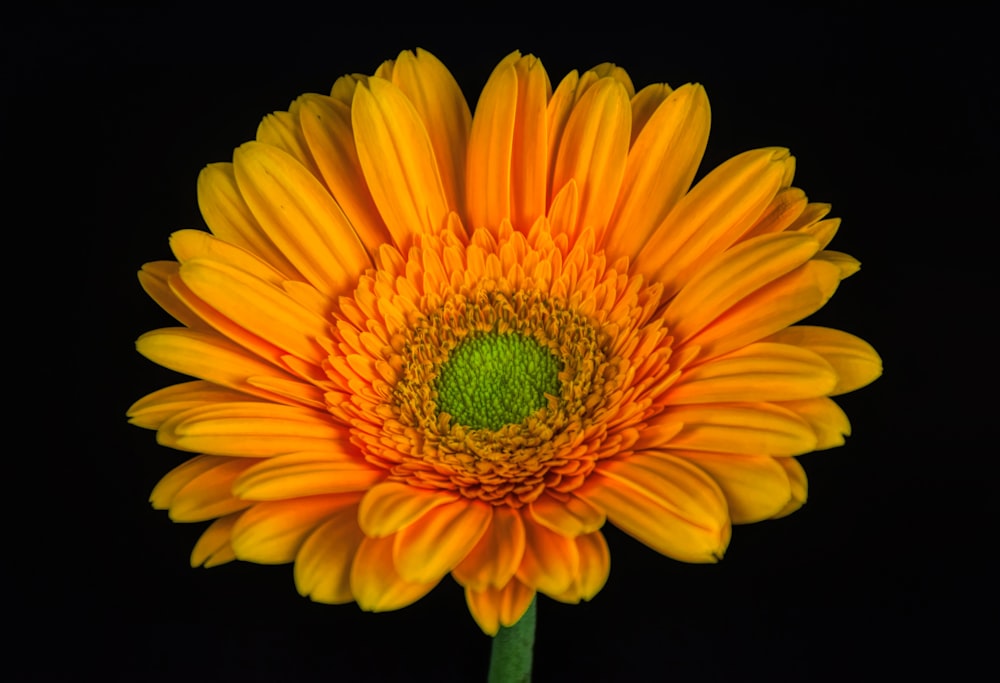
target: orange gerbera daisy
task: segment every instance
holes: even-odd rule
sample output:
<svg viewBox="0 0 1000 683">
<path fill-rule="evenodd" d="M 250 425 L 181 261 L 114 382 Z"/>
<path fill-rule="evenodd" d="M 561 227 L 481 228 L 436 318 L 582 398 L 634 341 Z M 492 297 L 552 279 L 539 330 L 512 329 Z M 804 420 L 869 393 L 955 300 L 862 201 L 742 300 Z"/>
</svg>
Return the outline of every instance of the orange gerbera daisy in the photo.
<svg viewBox="0 0 1000 683">
<path fill-rule="evenodd" d="M 709 104 L 700 85 L 651 85 L 636 93 L 626 72 L 610 63 L 566 76 L 554 91 L 539 60 L 513 52 L 495 68 L 472 115 L 458 85 L 440 61 L 420 49 L 383 64 L 372 76 L 343 76 L 328 96 L 309 94 L 262 121 L 256 140 L 236 149 L 232 162 L 209 165 L 198 180 L 199 203 L 210 232 L 182 230 L 170 239 L 176 261 L 150 263 L 139 274 L 148 293 L 183 325 L 143 334 L 137 349 L 152 361 L 198 379 L 143 397 L 129 411 L 133 423 L 156 430 L 160 444 L 199 454 L 164 476 L 151 500 L 177 521 L 214 520 L 193 549 L 192 564 L 210 566 L 237 559 L 261 563 L 292 563 L 299 593 L 325 603 L 357 602 L 365 610 L 392 610 L 417 601 L 449 573 L 463 587 L 474 619 L 487 634 L 518 621 L 538 591 L 566 603 L 592 598 L 606 582 L 610 555 L 600 528 L 608 521 L 657 551 L 684 562 L 715 562 L 726 549 L 731 525 L 787 515 L 806 500 L 806 477 L 793 456 L 842 444 L 849 422 L 830 397 L 862 386 L 881 374 L 880 360 L 869 344 L 840 330 L 792 325 L 820 308 L 859 262 L 825 248 L 840 223 L 791 184 L 795 159 L 780 147 L 749 151 L 724 163 L 691 188 L 709 133 Z"/>
</svg>

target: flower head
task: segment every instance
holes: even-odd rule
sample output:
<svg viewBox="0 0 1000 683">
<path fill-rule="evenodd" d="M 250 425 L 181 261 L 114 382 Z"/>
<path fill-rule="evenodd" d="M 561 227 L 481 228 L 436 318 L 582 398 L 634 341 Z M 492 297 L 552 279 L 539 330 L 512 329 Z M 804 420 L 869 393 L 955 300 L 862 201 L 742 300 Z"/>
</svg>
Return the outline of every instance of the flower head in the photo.
<svg viewBox="0 0 1000 683">
<path fill-rule="evenodd" d="M 686 562 L 714 562 L 726 549 L 732 525 L 787 515 L 805 502 L 806 476 L 793 456 L 842 444 L 849 421 L 829 397 L 856 389 L 880 375 L 880 359 L 867 343 L 842 331 L 794 324 L 819 309 L 859 264 L 852 257 L 826 249 L 840 223 L 791 184 L 795 159 L 780 147 L 750 151 L 723 163 L 691 188 L 708 136 L 709 106 L 702 87 L 653 85 L 636 92 L 626 72 L 610 64 L 566 76 L 554 90 L 538 59 L 513 53 L 495 67 L 472 115 L 456 82 L 439 60 L 419 49 L 384 64 L 371 76 L 343 76 L 327 96 L 308 94 L 261 122 L 256 139 L 236 149 L 232 163 L 209 165 L 199 177 L 198 197 L 209 232 L 181 230 L 170 240 L 176 261 L 148 263 L 139 275 L 145 288 L 182 326 L 148 332 L 138 340 L 138 351 L 157 363 L 197 378 L 143 397 L 129 411 L 133 423 L 156 430 L 159 443 L 198 454 L 163 477 L 151 499 L 178 521 L 214 520 L 193 549 L 192 564 L 211 566 L 234 560 L 294 564 L 297 590 L 315 600 L 389 611 L 416 601 L 449 574 L 464 587 L 472 615 L 488 634 L 517 621 L 537 591 L 567 603 L 592 598 L 607 580 L 610 554 L 600 529 L 608 521 L 664 555 Z"/>
</svg>

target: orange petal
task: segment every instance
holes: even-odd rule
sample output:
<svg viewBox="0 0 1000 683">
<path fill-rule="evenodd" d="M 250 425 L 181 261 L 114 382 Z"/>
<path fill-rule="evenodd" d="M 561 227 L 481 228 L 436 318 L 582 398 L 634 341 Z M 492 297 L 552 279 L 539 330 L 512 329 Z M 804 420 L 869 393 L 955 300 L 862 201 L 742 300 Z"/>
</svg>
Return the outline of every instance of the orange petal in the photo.
<svg viewBox="0 0 1000 683">
<path fill-rule="evenodd" d="M 251 459 L 237 458 L 223 458 L 208 469 L 200 473 L 178 490 L 170 502 L 169 518 L 177 522 L 196 522 L 217 518 L 248 507 L 250 503 L 237 499 L 232 493 L 232 482 L 255 461 Z"/>
<path fill-rule="evenodd" d="M 875 349 L 862 339 L 843 331 L 828 328 L 811 326 L 791 326 L 768 337 L 768 341 L 794 345 L 806 349 L 823 357 L 835 370 L 839 381 L 829 395 L 838 395 L 858 389 L 872 382 L 882 374 L 882 361 Z"/>
<path fill-rule="evenodd" d="M 794 345 L 761 342 L 751 344 L 696 366 L 682 375 L 669 391 L 664 401 L 673 405 L 695 403 L 775 401 L 817 397 L 827 395 L 837 383 L 837 377 L 833 367 L 817 354 Z"/>
<path fill-rule="evenodd" d="M 565 603 L 575 604 L 583 600 L 590 600 L 602 589 L 608 578 L 610 567 L 610 553 L 605 539 L 602 533 L 596 532 L 580 536 L 575 539 L 580 558 L 577 576 L 569 590 L 559 595 L 551 596 L 555 599 Z"/>
<path fill-rule="evenodd" d="M 830 250 L 822 250 L 815 257 L 834 265 L 840 270 L 840 279 L 845 279 L 856 273 L 860 270 L 860 261 L 849 254 Z"/>
<path fill-rule="evenodd" d="M 763 234 L 778 232 L 789 229 L 803 213 L 809 204 L 804 192 L 798 188 L 789 187 L 778 192 L 755 223 L 740 239 L 745 240 Z"/>
<path fill-rule="evenodd" d="M 844 411 L 831 399 L 822 397 L 795 401 L 788 401 L 780 403 L 782 407 L 791 411 L 808 423 L 816 435 L 817 443 L 813 450 L 822 450 L 844 445 L 845 437 L 851 435 L 851 425 Z"/>
<path fill-rule="evenodd" d="M 352 123 L 360 162 L 373 198 L 397 246 L 404 250 L 409 248 L 413 233 L 435 233 L 441 228 L 450 209 L 432 144 L 419 114 L 407 97 L 394 84 L 379 78 L 369 78 L 367 87 L 359 86 L 354 97 L 352 109 Z"/>
<path fill-rule="evenodd" d="M 315 340 L 328 334 L 329 322 L 297 302 L 282 290 L 232 266 L 202 259 L 194 259 L 181 265 L 180 277 L 193 294 L 241 327 L 298 357 L 318 365 L 328 356 Z"/>
<path fill-rule="evenodd" d="M 558 534 L 535 522 L 528 516 L 521 516 L 525 529 L 525 551 L 521 564 L 516 573 L 517 578 L 528 586 L 549 595 L 555 596 L 563 593 L 570 589 L 579 571 L 579 552 L 575 540 Z"/>
<path fill-rule="evenodd" d="M 779 190 L 789 158 L 787 150 L 770 148 L 747 152 L 731 159 L 713 170 L 682 198 L 662 223 L 657 227 L 635 259 L 635 268 L 649 278 L 664 283 L 664 299 L 672 297 L 681 286 L 689 280 L 691 271 L 704 260 L 726 249 L 753 225 Z"/>
<path fill-rule="evenodd" d="M 433 508 L 417 520 L 401 529 L 396 535 L 393 550 L 393 556 L 396 569 L 405 580 L 415 583 L 437 582 L 467 556 L 483 535 L 490 523 L 492 515 L 492 506 L 475 500 L 462 498 Z"/>
<path fill-rule="evenodd" d="M 169 280 L 179 272 L 179 263 L 172 261 L 159 261 L 145 264 L 138 274 L 138 279 L 145 292 L 160 306 L 169 314 L 186 327 L 199 330 L 206 330 L 210 329 L 206 322 L 191 310 L 177 295 L 170 287 Z"/>
<path fill-rule="evenodd" d="M 160 479 L 151 493 L 150 500 L 154 509 L 164 510 L 169 508 L 177 493 L 188 483 L 201 474 L 230 459 L 217 456 L 200 455 L 178 465 Z"/>
<path fill-rule="evenodd" d="M 199 206 L 205 222 L 214 235 L 227 242 L 245 249 L 290 278 L 297 279 L 303 277 L 275 245 L 257 221 L 239 190 L 232 163 L 215 163 L 204 168 L 198 177 L 197 188 Z"/>
<path fill-rule="evenodd" d="M 774 515 L 773 519 L 784 517 L 794 512 L 804 505 L 807 500 L 808 490 L 807 476 L 800 463 L 794 458 L 781 458 L 776 461 L 784 469 L 789 481 L 791 492 L 791 498 L 784 508 Z"/>
<path fill-rule="evenodd" d="M 204 566 L 208 568 L 227 563 L 236 559 L 231 543 L 231 530 L 243 512 L 236 512 L 217 519 L 205 530 L 193 548 L 190 561 L 192 567 Z"/>
<path fill-rule="evenodd" d="M 459 86 L 445 65 L 429 52 L 418 48 L 415 52 L 403 51 L 392 64 L 391 74 L 380 71 L 377 75 L 391 80 L 409 100 L 422 120 L 433 148 L 448 206 L 460 211 L 464 201 L 466 154 L 471 123 L 471 116 L 468 105 Z"/>
<path fill-rule="evenodd" d="M 417 583 L 409 582 L 402 578 L 395 568 L 393 557 L 394 534 L 381 538 L 365 537 L 357 549 L 351 569 L 350 580 L 351 590 L 359 606 L 366 611 L 378 612 L 395 610 L 411 604 L 428 593 L 439 582 Z"/>
<path fill-rule="evenodd" d="M 785 507 L 792 499 L 789 481 L 781 462 L 790 458 L 775 458 L 767 456 L 670 450 L 672 455 L 684 458 L 709 473 L 722 490 L 726 498 L 733 523 L 741 524 L 755 522 L 770 518 Z"/>
<path fill-rule="evenodd" d="M 630 136 L 631 116 L 628 93 L 621 83 L 613 79 L 603 78 L 587 90 L 573 109 L 564 129 L 554 163 L 552 192 L 557 192 L 571 179 L 577 183 L 580 193 L 580 213 L 577 233 L 592 227 L 600 240 L 614 207 L 625 171 Z"/>
<path fill-rule="evenodd" d="M 218 404 L 190 409 L 173 416 L 162 424 L 157 433 L 158 443 L 172 448 L 221 455 L 244 457 L 267 457 L 300 451 L 318 451 L 329 447 L 331 442 L 346 441 L 348 437 L 344 429 L 335 425 L 329 415 L 303 408 L 266 403 L 243 402 Z"/>
<path fill-rule="evenodd" d="M 350 574 L 356 551 L 364 537 L 357 523 L 357 506 L 351 505 L 335 512 L 311 532 L 299 549 L 295 557 L 294 578 L 299 594 L 320 603 L 337 604 L 352 602 L 354 597 L 351 591 Z"/>
<path fill-rule="evenodd" d="M 223 388 L 209 382 L 199 380 L 170 386 L 147 395 L 134 403 L 126 412 L 130 423 L 148 429 L 157 429 L 170 417 L 191 408 L 201 407 L 222 402 L 240 402 L 250 400 L 249 396 L 233 390 Z"/>
<path fill-rule="evenodd" d="M 838 269 L 833 265 L 819 261 L 811 261 L 766 285 L 737 303 L 706 327 L 686 341 L 685 345 L 700 346 L 702 358 L 710 358 L 759 340 L 812 314 L 824 305 L 835 291 L 840 281 Z"/>
<path fill-rule="evenodd" d="M 729 541 L 730 523 L 724 495 L 715 482 L 703 471 L 682 459 L 659 453 L 655 455 L 642 453 L 601 463 L 576 494 L 605 510 L 611 523 L 658 552 L 682 561 L 696 563 L 715 562 L 721 557 Z"/>
<path fill-rule="evenodd" d="M 247 381 L 251 377 L 266 376 L 298 383 L 293 377 L 250 355 L 243 349 L 214 333 L 207 333 L 181 328 L 169 328 L 147 332 L 137 340 L 136 347 L 139 353 L 162 366 L 178 372 L 207 380 L 214 384 L 233 389 L 248 395 L 283 402 L 290 402 L 273 392 L 263 391 Z M 302 392 L 310 397 L 314 403 L 323 399 L 318 389 L 309 385 L 302 387 Z"/>
<path fill-rule="evenodd" d="M 496 67 L 481 95 L 469 145 L 469 203 L 473 226 L 482 226 L 495 230 L 504 219 L 509 219 L 516 230 L 526 232 L 538 217 L 544 215 L 547 202 L 548 154 L 546 106 L 550 90 L 548 78 L 540 61 L 531 55 L 523 56 L 515 52 Z"/>
<path fill-rule="evenodd" d="M 754 453 L 789 456 L 810 452 L 817 447 L 817 437 L 807 421 L 791 410 L 772 403 L 750 404 L 702 404 L 673 406 L 669 407 L 669 417 L 685 425 L 671 441 L 669 447 L 705 451 L 714 451 L 732 453 Z"/>
<path fill-rule="evenodd" d="M 258 462 L 244 473 L 233 483 L 233 493 L 242 498 L 252 500 L 275 500 L 314 495 L 358 491 L 365 491 L 386 476 L 385 471 L 371 466 L 358 455 L 356 449 L 348 443 L 331 443 L 331 447 L 321 452 L 304 452 L 281 455 Z"/>
<path fill-rule="evenodd" d="M 664 316 L 672 335 L 680 342 L 693 336 L 737 303 L 808 261 L 817 251 L 818 245 L 811 237 L 798 233 L 780 233 L 760 236 L 737 245 L 710 261 L 684 285 L 667 307 Z"/>
<path fill-rule="evenodd" d="M 291 103 L 288 111 L 277 111 L 264 117 L 258 127 L 256 135 L 257 141 L 279 149 L 292 157 L 315 176 L 320 177 L 319 171 L 313 158 L 301 127 L 300 118 L 302 104 L 301 97 Z"/>
<path fill-rule="evenodd" d="M 273 285 L 279 285 L 287 279 L 283 274 L 247 250 L 200 230 L 187 229 L 174 232 L 170 237 L 170 247 L 178 261 L 183 262 L 197 258 L 215 261 L 230 265 Z"/>
<path fill-rule="evenodd" d="M 269 238 L 307 280 L 327 296 L 334 297 L 352 290 L 358 277 L 371 263 L 359 237 L 327 190 L 317 178 L 288 154 L 274 147 L 251 141 L 234 151 L 234 172 L 239 189 L 251 211 Z"/>
<path fill-rule="evenodd" d="M 465 596 L 471 614 L 485 634 L 495 636 L 501 626 L 510 627 L 517 623 L 528 609 L 536 595 L 535 591 L 516 579 L 512 579 L 501 588 L 488 587 L 478 591 L 466 586 Z"/>
<path fill-rule="evenodd" d="M 364 178 L 353 135 L 350 106 L 334 98 L 317 95 L 306 95 L 302 97 L 301 122 L 306 140 L 315 159 L 321 178 L 370 253 L 374 252 L 378 245 L 391 241 L 389 232 L 376 207 Z"/>
<path fill-rule="evenodd" d="M 630 101 L 632 113 L 631 140 L 630 147 L 634 143 L 646 124 L 662 103 L 673 91 L 667 83 L 654 83 L 646 86 L 636 93 Z"/>
<path fill-rule="evenodd" d="M 272 501 L 256 503 L 241 516 L 234 526 L 232 533 L 232 547 L 238 559 L 265 564 L 280 564 L 293 561 L 307 537 L 327 519 L 345 508 L 352 510 L 360 497 L 356 494 L 337 494 L 339 495 L 318 496 L 282 501 Z"/>
<path fill-rule="evenodd" d="M 458 495 L 440 490 L 422 489 L 398 482 L 383 482 L 369 490 L 362 501 L 359 512 L 359 523 L 366 535 L 373 537 L 384 537 L 394 533 L 414 522 L 435 507 L 450 503 L 458 499 Z"/>
<path fill-rule="evenodd" d="M 489 587 L 498 590 L 509 582 L 520 565 L 524 554 L 525 546 L 525 532 L 520 512 L 507 507 L 493 507 L 493 520 L 476 545 L 453 570 L 453 576 L 460 584 L 478 592 Z"/>
<path fill-rule="evenodd" d="M 707 143 L 710 121 L 709 102 L 701 85 L 688 84 L 671 93 L 656 109 L 631 147 L 616 207 L 609 223 L 605 242 L 614 255 L 625 255 L 632 261 L 643 248 L 650 236 L 689 188 L 699 165 Z"/>
<path fill-rule="evenodd" d="M 585 501 L 571 495 L 563 502 L 548 494 L 544 494 L 528 505 L 534 521 L 561 535 L 572 538 L 598 530 L 604 523 L 606 518 L 602 510 L 593 506 Z"/>
<path fill-rule="evenodd" d="M 472 122 L 467 154 L 466 205 L 468 214 L 467 227 L 471 230 L 498 227 L 502 220 L 511 216 L 511 194 L 513 142 L 518 111 L 518 72 L 514 65 L 521 58 L 520 53 L 514 52 L 501 61 L 494 69 L 481 93 Z"/>
</svg>

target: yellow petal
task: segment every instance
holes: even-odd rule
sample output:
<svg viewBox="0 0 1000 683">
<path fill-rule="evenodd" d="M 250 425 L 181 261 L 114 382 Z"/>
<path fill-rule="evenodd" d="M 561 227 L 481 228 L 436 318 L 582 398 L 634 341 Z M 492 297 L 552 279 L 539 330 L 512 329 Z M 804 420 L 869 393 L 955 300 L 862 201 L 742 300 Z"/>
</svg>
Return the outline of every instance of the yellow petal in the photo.
<svg viewBox="0 0 1000 683">
<path fill-rule="evenodd" d="M 819 242 L 821 249 L 825 249 L 839 230 L 841 219 L 835 218 L 824 220 L 817 219 L 827 214 L 832 206 L 828 204 L 820 204 L 810 203 L 800 217 L 787 229 L 795 230 L 811 235 Z"/>
<path fill-rule="evenodd" d="M 515 52 L 497 66 L 487 83 L 480 98 L 469 144 L 468 188 L 467 193 L 472 227 L 485 227 L 495 230 L 504 219 L 509 219 L 515 229 L 526 232 L 538 217 L 545 214 L 547 196 L 548 154 L 546 107 L 550 89 L 548 78 L 540 61 L 530 55 L 522 57 Z"/>
<path fill-rule="evenodd" d="M 233 483 L 233 493 L 242 498 L 252 500 L 275 500 L 322 494 L 364 491 L 385 477 L 385 471 L 374 467 L 363 460 L 351 444 L 331 442 L 330 448 L 321 452 L 304 452 L 281 455 L 258 462 L 244 473 Z"/>
<path fill-rule="evenodd" d="M 805 193 L 801 189 L 789 187 L 778 192 L 771 202 L 754 224 L 740 239 L 745 240 L 763 234 L 778 232 L 786 230 L 801 216 L 807 207 L 808 203 Z"/>
<path fill-rule="evenodd" d="M 577 574 L 570 589 L 559 595 L 551 596 L 555 599 L 565 603 L 575 604 L 583 600 L 590 600 L 602 589 L 607 580 L 610 568 L 610 553 L 603 535 L 599 531 L 580 536 L 574 539 L 579 553 L 579 565 Z"/>
<path fill-rule="evenodd" d="M 330 96 L 334 99 L 348 106 L 351 105 L 358 83 L 367 83 L 368 75 L 355 73 L 342 76 L 335 81 L 331 89 Z"/>
<path fill-rule="evenodd" d="M 380 212 L 396 245 L 405 251 L 411 245 L 411 236 L 420 233 L 435 233 L 442 228 L 450 207 L 443 187 L 436 157 L 428 134 L 418 113 L 411 102 L 396 86 L 382 79 L 372 78 L 355 92 L 352 109 L 352 123 L 360 162 L 374 201 Z"/>
<path fill-rule="evenodd" d="M 242 402 L 211 405 L 190 409 L 173 416 L 162 424 L 157 433 L 158 443 L 172 448 L 212 454 L 242 457 L 270 457 L 290 452 L 323 450 L 330 447 L 330 442 L 347 441 L 348 437 L 344 429 L 336 425 L 329 416 L 309 409 L 265 403 Z"/>
<path fill-rule="evenodd" d="M 236 559 L 231 543 L 231 530 L 242 513 L 236 512 L 217 519 L 201 534 L 192 551 L 190 562 L 192 567 L 204 566 L 208 568 L 227 563 Z"/>
<path fill-rule="evenodd" d="M 230 265 L 273 285 L 279 285 L 287 279 L 283 274 L 245 249 L 220 239 L 204 231 L 187 229 L 174 232 L 170 237 L 170 246 L 178 261 L 183 262 L 197 258 L 215 261 Z"/>
<path fill-rule="evenodd" d="M 689 188 L 702 158 L 707 142 L 710 123 L 709 103 L 702 86 L 688 84 L 671 93 L 650 118 L 629 151 L 625 173 L 617 203 L 609 223 L 605 241 L 614 255 L 625 255 L 632 261 L 643 248 L 650 236 Z"/>
<path fill-rule="evenodd" d="M 350 574 L 356 551 L 364 537 L 357 523 L 357 506 L 351 505 L 335 512 L 310 533 L 299 549 L 295 557 L 294 574 L 295 583 L 299 594 L 320 603 L 341 604 L 354 601 L 350 583 Z"/>
<path fill-rule="evenodd" d="M 252 354 L 271 363 L 276 367 L 283 368 L 297 374 L 284 359 L 290 357 L 286 350 L 259 336 L 248 331 L 197 296 L 183 281 L 179 271 L 168 279 L 169 287 L 180 302 L 202 321 L 197 329 L 217 332 L 246 349 Z M 321 368 L 313 367 L 312 374 L 300 375 L 312 377 L 321 372 Z"/>
<path fill-rule="evenodd" d="M 452 573 L 456 580 L 462 585 L 476 591 L 492 588 L 498 590 L 511 580 L 520 564 L 523 557 L 525 546 L 525 533 L 520 512 L 507 507 L 494 507 L 492 521 L 476 545 L 455 568 Z"/>
<path fill-rule="evenodd" d="M 823 450 L 843 445 L 845 441 L 845 436 L 850 436 L 851 428 L 848 418 L 841 408 L 832 400 L 828 398 L 814 398 L 805 400 L 781 402 L 780 406 L 793 412 L 800 418 L 807 422 L 816 435 L 817 443 L 814 450 Z"/>
<path fill-rule="evenodd" d="M 216 456 L 201 455 L 184 462 L 174 468 L 158 481 L 151 494 L 150 499 L 154 509 L 168 509 L 179 491 L 188 483 L 201 474 L 210 470 L 229 459 Z"/>
<path fill-rule="evenodd" d="M 252 400 L 248 395 L 218 386 L 209 382 L 199 380 L 170 386 L 147 395 L 134 403 L 126 412 L 130 423 L 148 429 L 158 429 L 165 420 L 176 414 L 192 408 L 205 406 L 223 402 L 236 402 Z"/>
<path fill-rule="evenodd" d="M 673 91 L 667 83 L 655 83 L 646 86 L 635 94 L 631 99 L 632 121 L 630 147 L 634 143 L 646 124 L 662 103 Z"/>
<path fill-rule="evenodd" d="M 848 254 L 836 251 L 828 250 L 822 250 L 817 255 L 817 259 L 821 259 L 837 266 L 840 271 L 840 275 L 841 279 L 846 279 L 860 270 L 860 261 Z"/>
<path fill-rule="evenodd" d="M 411 604 L 425 595 L 436 585 L 437 581 L 425 583 L 408 582 L 399 575 L 394 566 L 393 557 L 394 534 L 381 538 L 365 537 L 357 549 L 351 569 L 350 580 L 351 590 L 359 606 L 366 611 L 378 612 L 396 610 Z"/>
<path fill-rule="evenodd" d="M 518 71 L 513 64 L 521 58 L 518 52 L 510 54 L 496 66 L 481 93 L 471 125 L 467 158 L 466 203 L 468 214 L 467 226 L 471 231 L 479 228 L 496 229 L 504 219 L 511 216 L 511 195 L 513 143 L 518 112 Z"/>
<path fill-rule="evenodd" d="M 767 340 L 785 344 L 791 344 L 806 349 L 823 357 L 835 370 L 839 381 L 829 395 L 839 395 L 858 389 L 872 382 L 882 374 L 882 360 L 872 346 L 858 337 L 839 330 L 813 326 L 791 326 L 772 335 Z"/>
<path fill-rule="evenodd" d="M 685 461 L 665 454 L 636 454 L 629 457 L 602 463 L 577 492 L 579 496 L 604 509 L 611 523 L 656 551 L 684 562 L 701 563 L 714 562 L 721 558 L 729 541 L 730 525 L 725 498 L 718 486 L 705 472 Z"/>
<path fill-rule="evenodd" d="M 288 154 L 274 147 L 250 141 L 234 151 L 234 172 L 239 189 L 253 215 L 269 238 L 308 281 L 327 296 L 335 297 L 354 289 L 357 278 L 371 263 L 359 237 L 333 198 L 317 178 Z"/>
<path fill-rule="evenodd" d="M 753 225 L 778 191 L 789 159 L 787 150 L 769 148 L 743 153 L 714 169 L 680 200 L 663 222 L 657 227 L 635 259 L 635 268 L 652 280 L 659 281 L 664 285 L 664 299 L 671 297 L 689 280 L 691 271 L 708 258 L 725 250 Z"/>
<path fill-rule="evenodd" d="M 628 94 L 621 83 L 613 79 L 607 78 L 600 80 L 586 92 L 573 109 L 564 129 L 554 163 L 552 192 L 557 192 L 571 179 L 577 183 L 580 193 L 580 211 L 577 234 L 588 228 L 592 228 L 600 240 L 611 214 L 624 176 L 630 138 L 631 114 Z"/>
<path fill-rule="evenodd" d="M 241 327 L 298 357 L 318 365 L 328 356 L 315 340 L 328 334 L 329 322 L 300 304 L 279 288 L 231 266 L 217 262 L 195 259 L 182 264 L 180 274 L 182 281 L 197 297 Z"/>
<path fill-rule="evenodd" d="M 397 482 L 384 482 L 369 490 L 362 501 L 359 512 L 359 523 L 366 535 L 372 537 L 384 537 L 394 533 L 414 522 L 435 507 L 456 501 L 459 495 L 443 491 L 422 489 Z"/>
<path fill-rule="evenodd" d="M 405 580 L 416 583 L 437 582 L 463 559 L 478 542 L 491 522 L 492 512 L 490 505 L 479 501 L 462 498 L 433 508 L 413 523 L 402 528 L 396 535 L 393 550 L 393 557 L 396 569 Z"/>
<path fill-rule="evenodd" d="M 605 523 L 605 515 L 602 511 L 583 500 L 571 495 L 564 502 L 550 495 L 544 494 L 528 505 L 534 520 L 551 530 L 564 536 L 572 538 L 598 530 Z"/>
<path fill-rule="evenodd" d="M 187 327 L 200 330 L 207 330 L 211 327 L 187 306 L 170 287 L 169 280 L 179 272 L 179 264 L 173 261 L 159 261 L 145 264 L 138 274 L 138 279 L 145 292 L 170 315 Z"/>
<path fill-rule="evenodd" d="M 789 515 L 803 506 L 807 500 L 808 492 L 807 476 L 800 463 L 794 458 L 781 458 L 776 461 L 784 469 L 789 481 L 791 492 L 791 498 L 784 508 L 771 517 L 775 519 Z"/>
<path fill-rule="evenodd" d="M 725 496 L 732 522 L 738 524 L 751 523 L 770 518 L 783 509 L 792 500 L 789 481 L 781 462 L 792 459 L 765 456 L 671 450 L 672 455 L 684 458 L 707 472 L 717 483 Z"/>
<path fill-rule="evenodd" d="M 329 97 L 317 95 L 306 95 L 301 98 L 302 108 L 300 113 L 303 132 L 324 183 L 369 252 L 373 253 L 377 246 L 392 240 L 389 232 L 375 204 L 364 178 L 353 134 L 350 105 Z"/>
<path fill-rule="evenodd" d="M 378 73 L 380 77 L 390 79 L 410 101 L 423 122 L 432 146 L 437 163 L 448 206 L 460 211 L 464 201 L 466 154 L 472 118 L 466 101 L 459 86 L 450 72 L 435 56 L 419 48 L 414 52 L 402 51 L 393 64 L 390 74 Z"/>
<path fill-rule="evenodd" d="M 250 355 L 243 349 L 213 333 L 205 333 L 182 328 L 167 328 L 146 333 L 137 340 L 136 347 L 139 353 L 163 367 L 206 380 L 214 384 L 233 389 L 248 395 L 290 404 L 284 397 L 269 391 L 264 391 L 247 382 L 250 377 L 269 376 L 296 382 L 293 377 Z M 314 387 L 303 387 L 303 391 L 315 400 L 321 400 L 321 393 Z M 248 400 L 246 396 L 235 400 Z"/>
<path fill-rule="evenodd" d="M 292 103 L 288 111 L 277 111 L 264 117 L 257 129 L 256 140 L 281 150 L 292 157 L 315 176 L 321 177 L 304 136 L 299 120 L 301 105 L 301 98 Z"/>
<path fill-rule="evenodd" d="M 684 343 L 685 345 L 700 346 L 701 358 L 710 358 L 759 340 L 802 319 L 820 309 L 834 293 L 840 281 L 839 270 L 831 264 L 820 261 L 811 261 L 762 287 L 740 301 Z"/>
<path fill-rule="evenodd" d="M 352 510 L 359 497 L 357 494 L 340 494 L 296 499 L 285 501 L 272 501 L 257 503 L 245 512 L 234 525 L 232 533 L 232 545 L 237 559 L 265 564 L 280 564 L 293 561 L 307 537 L 332 515 L 346 508 Z"/>
<path fill-rule="evenodd" d="M 550 197 L 562 190 L 553 186 L 554 164 L 566 125 L 576 100 L 579 81 L 579 74 L 575 70 L 568 73 L 559 84 L 551 96 L 547 105 L 546 118 L 549 169 L 548 188 Z"/>
<path fill-rule="evenodd" d="M 302 278 L 301 274 L 274 244 L 255 218 L 238 187 L 232 163 L 216 163 L 208 166 L 200 173 L 197 184 L 198 202 L 204 221 L 215 236 L 227 242 L 245 249 L 290 278 Z"/>
<path fill-rule="evenodd" d="M 689 339 L 737 303 L 808 261 L 817 251 L 818 245 L 811 237 L 798 233 L 779 233 L 771 235 L 764 235 L 741 243 L 706 263 L 703 269 L 692 277 L 668 305 L 664 315 L 669 331 L 679 341 Z"/>
<path fill-rule="evenodd" d="M 169 517 L 175 522 L 195 522 L 216 518 L 248 507 L 250 503 L 238 500 L 232 493 L 232 482 L 253 463 L 253 459 L 235 458 L 224 458 L 193 478 L 177 491 L 170 502 Z"/>
<path fill-rule="evenodd" d="M 774 404 L 761 403 L 757 404 L 732 404 L 682 405 L 669 408 L 669 418 L 683 423 L 684 427 L 671 441 L 670 448 L 675 448 L 733 453 L 756 453 L 772 455 L 795 455 L 813 451 L 817 446 L 817 438 L 809 424 L 795 412 Z"/>
<path fill-rule="evenodd" d="M 570 589 L 579 569 L 579 553 L 575 540 L 558 534 L 535 522 L 528 516 L 521 516 L 525 529 L 525 550 L 521 564 L 516 573 L 518 579 L 530 587 L 551 596 L 559 595 Z"/>
<path fill-rule="evenodd" d="M 832 366 L 819 355 L 795 345 L 759 342 L 744 347 L 696 366 L 684 373 L 668 392 L 665 401 L 673 405 L 694 403 L 776 401 L 818 397 L 829 394 L 837 382 L 837 376 Z"/>
<path fill-rule="evenodd" d="M 479 591 L 467 586 L 465 592 L 467 604 L 471 614 L 485 634 L 495 636 L 501 626 L 510 627 L 517 623 L 526 612 L 537 592 L 516 579 L 512 579 L 501 588 L 487 587 Z"/>
<path fill-rule="evenodd" d="M 570 180 L 553 199 L 548 214 L 548 220 L 551 225 L 552 235 L 566 234 L 572 236 L 579 221 L 579 192 L 575 181 Z"/>
</svg>

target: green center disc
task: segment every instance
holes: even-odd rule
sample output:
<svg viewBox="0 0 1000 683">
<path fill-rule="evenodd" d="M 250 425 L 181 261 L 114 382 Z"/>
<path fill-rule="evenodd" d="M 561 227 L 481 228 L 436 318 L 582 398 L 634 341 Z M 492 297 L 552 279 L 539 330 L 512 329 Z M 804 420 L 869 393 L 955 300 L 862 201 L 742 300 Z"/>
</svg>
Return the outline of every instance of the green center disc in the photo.
<svg viewBox="0 0 1000 683">
<path fill-rule="evenodd" d="M 563 365 L 548 350 L 533 339 L 518 333 L 488 333 L 467 339 L 460 343 L 441 366 L 435 384 L 438 395 L 438 411 L 450 414 L 455 422 L 471 429 L 487 429 L 495 431 L 508 424 L 517 424 L 547 404 L 545 393 L 559 395 L 560 385 L 558 375 Z"/>
</svg>

